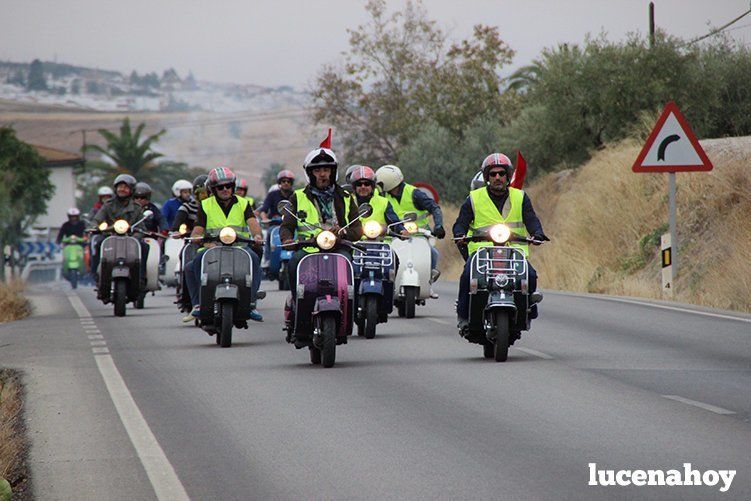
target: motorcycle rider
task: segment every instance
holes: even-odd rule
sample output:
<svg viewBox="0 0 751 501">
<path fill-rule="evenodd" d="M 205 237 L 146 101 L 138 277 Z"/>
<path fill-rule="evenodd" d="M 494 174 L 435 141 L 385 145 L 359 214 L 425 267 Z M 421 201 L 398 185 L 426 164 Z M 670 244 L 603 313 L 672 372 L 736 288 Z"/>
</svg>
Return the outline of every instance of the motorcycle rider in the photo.
<svg viewBox="0 0 751 501">
<path fill-rule="evenodd" d="M 161 212 L 165 219 L 167 227 L 172 227 L 177 213 L 182 204 L 190 200 L 192 185 L 190 182 L 184 179 L 178 179 L 172 186 L 171 190 L 174 196 L 174 197 L 166 201 L 163 206 Z"/>
<path fill-rule="evenodd" d="M 350 181 L 353 188 L 358 206 L 364 203 L 369 203 L 373 209 L 371 216 L 361 219 L 361 223 L 364 224 L 368 221 L 374 220 L 384 226 L 396 223 L 400 223 L 392 227 L 392 230 L 403 235 L 408 236 L 410 232 L 407 232 L 393 208 L 392 204 L 375 190 L 376 184 L 375 173 L 369 166 L 358 165 L 350 174 Z"/>
<path fill-rule="evenodd" d="M 206 186 L 208 175 L 204 174 L 198 176 L 193 180 L 192 189 L 193 194 L 189 201 L 182 204 L 177 213 L 171 229 L 174 232 L 178 232 L 182 224 L 186 224 L 188 232 L 192 231 L 197 219 L 198 206 L 203 200 L 209 197 Z"/>
<path fill-rule="evenodd" d="M 89 213 L 89 219 L 93 219 L 93 218 L 101 208 L 106 200 L 114 196 L 114 191 L 108 186 L 103 186 L 98 189 L 97 193 L 98 199 L 93 205 L 92 209 Z"/>
<path fill-rule="evenodd" d="M 150 210 L 153 212 L 153 216 L 148 220 L 143 223 L 143 228 L 151 232 L 157 232 L 166 231 L 168 228 L 166 219 L 155 204 L 151 202 L 152 190 L 149 184 L 144 182 L 137 182 L 133 194 L 133 200 L 142 207 L 143 211 Z"/>
<path fill-rule="evenodd" d="M 416 212 L 418 227 L 429 229 L 428 214 L 432 215 L 434 224 L 432 234 L 439 239 L 443 239 L 446 234 L 443 224 L 442 212 L 438 204 L 421 190 L 405 182 L 402 171 L 396 165 L 385 165 L 376 170 L 376 182 L 386 198 L 392 203 L 398 217 L 402 219 L 407 212 Z M 438 268 L 439 252 L 431 245 L 431 285 L 440 275 Z M 431 290 L 430 295 L 433 299 L 439 296 Z"/>
<path fill-rule="evenodd" d="M 482 163 L 482 170 L 485 186 L 473 190 L 462 205 L 456 221 L 452 229 L 455 238 L 467 236 L 468 232 L 497 223 L 506 223 L 514 233 L 523 236 L 532 236 L 536 240 L 544 241 L 549 239 L 545 236 L 541 223 L 536 215 L 529 197 L 524 191 L 508 186 L 513 173 L 513 167 L 509 158 L 501 153 L 493 153 L 485 158 Z M 460 281 L 457 306 L 458 326 L 462 330 L 468 325 L 469 309 L 469 282 L 472 259 L 467 259 Z M 530 294 L 536 291 L 537 281 L 537 272 L 528 261 L 528 285 Z M 470 242 L 468 248 L 470 258 L 480 247 L 491 245 L 485 242 Z M 521 249 L 528 258 L 529 245 L 518 241 L 511 246 Z M 536 304 L 531 307 L 529 319 L 535 319 L 538 314 Z"/>
<path fill-rule="evenodd" d="M 281 219 L 282 215 L 278 212 L 277 207 L 278 203 L 283 200 L 290 200 L 294 194 L 294 188 L 295 174 L 290 170 L 284 169 L 277 173 L 277 185 L 271 187 L 279 188 L 275 190 L 270 189 L 267 194 L 262 205 L 258 210 L 258 217 L 262 220 L 268 220 Z M 264 245 L 264 255 L 271 256 L 271 247 L 270 232 L 267 232 Z M 280 224 L 272 222 L 271 224 Z"/>
<path fill-rule="evenodd" d="M 260 226 L 247 200 L 234 194 L 237 177 L 228 167 L 218 167 L 208 172 L 207 186 L 213 196 L 204 199 L 198 207 L 196 223 L 191 234 L 192 238 L 202 237 L 205 233 L 214 234 L 226 226 L 234 227 L 239 235 L 247 237 L 252 237 L 256 244 L 261 244 L 263 240 Z M 190 314 L 182 320 L 187 323 L 200 316 L 200 291 L 202 251 L 217 244 L 209 242 L 204 244 L 202 249 L 193 260 L 186 264 L 185 269 L 186 282 L 193 308 Z M 261 279 L 260 268 L 260 260 L 257 254 L 250 249 L 246 249 L 251 258 L 252 268 L 252 276 L 251 297 L 256 298 Z M 262 321 L 264 317 L 256 310 L 252 310 L 250 316 L 251 320 Z"/>
<path fill-rule="evenodd" d="M 68 220 L 61 226 L 56 239 L 56 243 L 59 245 L 65 237 L 74 236 L 82 238 L 84 237 L 85 224 L 80 218 L 80 212 L 78 208 L 73 207 L 73 208 L 68 209 L 67 214 Z"/>
<path fill-rule="evenodd" d="M 256 208 L 255 199 L 251 196 L 247 196 L 248 188 L 248 182 L 244 179 L 240 179 L 237 184 L 236 189 L 236 196 L 246 198 L 250 204 L 253 211 L 255 212 Z"/>
<path fill-rule="evenodd" d="M 345 190 L 352 192 L 355 191 L 352 185 L 352 177 L 353 173 L 357 168 L 362 166 L 359 164 L 353 164 L 348 167 L 345 172 L 344 183 L 342 186 Z"/>
<path fill-rule="evenodd" d="M 115 196 L 106 200 L 101 208 L 94 217 L 92 221 L 95 227 L 104 222 L 111 226 L 116 220 L 122 219 L 128 222 L 131 226 L 143 218 L 143 211 L 140 205 L 135 202 L 132 197 L 135 187 L 137 183 L 135 178 L 128 174 L 119 174 L 113 182 Z M 142 253 L 141 264 L 141 270 L 142 278 L 145 282 L 146 264 L 149 247 L 145 242 L 140 241 Z M 102 238 L 98 243 L 96 247 L 96 252 L 91 256 L 92 266 L 92 272 L 96 273 L 98 267 L 101 249 Z"/>
<path fill-rule="evenodd" d="M 362 235 L 362 226 L 360 220 L 356 221 L 346 229 L 344 234 L 340 234 L 339 230 L 358 217 L 357 205 L 352 195 L 337 184 L 338 176 L 338 163 L 334 153 L 329 147 L 319 147 L 309 152 L 304 161 L 303 167 L 308 183 L 305 188 L 296 190 L 290 200 L 292 214 L 284 212 L 280 230 L 280 238 L 284 244 L 292 243 L 296 230 L 299 239 L 308 239 L 317 234 L 320 230 L 310 228 L 291 215 L 303 210 L 307 216 L 303 219 L 308 222 L 331 228 L 336 235 L 351 241 L 358 241 Z M 296 297 L 296 285 L 297 267 L 301 259 L 310 252 L 317 252 L 317 248 L 303 248 L 295 252 L 289 262 L 289 280 L 292 297 Z M 343 255 L 351 261 L 351 256 L 348 250 L 340 248 L 333 252 Z"/>
</svg>

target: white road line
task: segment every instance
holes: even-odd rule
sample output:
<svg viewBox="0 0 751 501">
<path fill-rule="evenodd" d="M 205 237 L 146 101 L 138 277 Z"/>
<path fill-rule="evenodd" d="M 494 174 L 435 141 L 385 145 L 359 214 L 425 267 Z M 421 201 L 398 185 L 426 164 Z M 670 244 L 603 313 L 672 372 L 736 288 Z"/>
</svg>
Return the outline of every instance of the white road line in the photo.
<svg viewBox="0 0 751 501">
<path fill-rule="evenodd" d="M 90 346 L 106 346 L 106 341 L 102 340 L 91 340 L 90 342 Z"/>
<path fill-rule="evenodd" d="M 97 334 L 102 332 L 98 329 L 84 329 L 86 334 Z"/>
<path fill-rule="evenodd" d="M 93 335 L 87 335 L 88 339 L 92 340 L 103 339 L 103 336 L 99 334 L 95 334 Z"/>
<path fill-rule="evenodd" d="M 751 319 L 722 314 L 701 311 L 685 308 L 651 303 L 637 300 L 596 295 L 589 295 L 564 292 L 553 292 L 558 294 L 578 297 L 590 299 L 596 299 L 633 304 L 650 307 L 675 311 L 711 317 L 737 321 L 751 323 Z"/>
<path fill-rule="evenodd" d="M 111 356 L 107 354 L 101 354 L 94 357 L 105 384 L 116 409 L 140 460 L 148 476 L 157 498 L 161 500 L 188 500 L 189 498 L 185 489 L 129 391 Z M 89 313 L 76 293 L 71 291 L 67 295 L 73 307 L 81 317 L 90 317 Z M 100 349 L 108 349 L 94 347 L 92 351 Z"/>
<path fill-rule="evenodd" d="M 533 349 L 521 347 L 512 347 L 515 349 L 536 357 L 547 360 L 553 360 L 554 357 L 545 353 Z"/>
<path fill-rule="evenodd" d="M 93 347 L 92 349 L 92 353 L 99 355 L 104 354 L 108 354 L 110 353 L 108 348 L 106 347 Z"/>
<path fill-rule="evenodd" d="M 430 321 L 441 324 L 446 325 L 455 325 L 450 322 L 444 320 L 433 318 L 426 318 Z"/>
<path fill-rule="evenodd" d="M 712 412 L 717 414 L 726 415 L 731 415 L 736 413 L 733 411 L 709 404 L 675 395 L 663 395 L 663 397 L 669 399 L 704 409 Z"/>
</svg>

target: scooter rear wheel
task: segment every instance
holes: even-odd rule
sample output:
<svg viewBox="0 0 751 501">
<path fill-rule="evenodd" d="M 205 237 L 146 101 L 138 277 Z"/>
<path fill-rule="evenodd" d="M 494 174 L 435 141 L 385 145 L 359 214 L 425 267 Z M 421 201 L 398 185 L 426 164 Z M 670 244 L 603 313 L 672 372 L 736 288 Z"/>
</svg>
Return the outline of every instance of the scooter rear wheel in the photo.
<svg viewBox="0 0 751 501">
<path fill-rule="evenodd" d="M 224 348 L 231 346 L 232 340 L 233 314 L 233 303 L 226 302 L 221 304 L 221 325 L 217 334 L 220 338 L 220 346 Z"/>
<path fill-rule="evenodd" d="M 72 269 L 69 271 L 70 281 L 70 282 L 72 289 L 77 289 L 78 283 L 78 270 L 76 269 Z"/>
</svg>

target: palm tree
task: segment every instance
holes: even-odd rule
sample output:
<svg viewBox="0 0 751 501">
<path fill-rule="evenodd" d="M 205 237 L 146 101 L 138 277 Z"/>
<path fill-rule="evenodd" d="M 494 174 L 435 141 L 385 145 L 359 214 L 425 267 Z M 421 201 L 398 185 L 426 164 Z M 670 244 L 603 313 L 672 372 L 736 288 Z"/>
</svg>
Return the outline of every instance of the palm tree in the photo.
<svg viewBox="0 0 751 501">
<path fill-rule="evenodd" d="M 111 159 L 117 166 L 119 172 L 131 174 L 138 179 L 152 177 L 153 173 L 149 172 L 157 166 L 152 161 L 164 155 L 151 150 L 152 145 L 166 132 L 165 128 L 153 135 L 146 137 L 141 143 L 141 135 L 146 123 L 142 123 L 132 132 L 130 122 L 127 116 L 121 125 L 119 135 L 106 129 L 98 129 L 99 134 L 105 139 L 107 144 L 106 148 L 96 145 L 86 145 L 86 151 L 96 151 Z"/>
</svg>

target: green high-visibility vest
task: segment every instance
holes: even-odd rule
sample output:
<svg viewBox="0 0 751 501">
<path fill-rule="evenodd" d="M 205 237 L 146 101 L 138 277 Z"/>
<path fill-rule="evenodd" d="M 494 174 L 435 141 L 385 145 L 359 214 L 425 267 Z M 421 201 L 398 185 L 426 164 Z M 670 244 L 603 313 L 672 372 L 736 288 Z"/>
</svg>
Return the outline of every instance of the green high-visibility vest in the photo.
<svg viewBox="0 0 751 501">
<path fill-rule="evenodd" d="M 363 226 L 370 221 L 375 221 L 385 227 L 387 224 L 385 212 L 388 207 L 389 201 L 384 197 L 375 192 L 368 202 L 371 206 L 373 210 L 371 216 L 360 220 Z M 361 239 L 368 239 L 364 234 Z"/>
<path fill-rule="evenodd" d="M 240 237 L 251 238 L 245 217 L 245 211 L 248 206 L 248 201 L 241 197 L 237 197 L 237 201 L 232 207 L 228 215 L 226 215 L 214 196 L 205 199 L 201 202 L 202 208 L 207 217 L 205 232 L 211 236 L 217 236 L 222 228 L 229 226 L 235 230 Z"/>
<path fill-rule="evenodd" d="M 306 215 L 304 222 L 311 226 L 304 225 L 302 221 L 298 220 L 297 225 L 297 237 L 302 240 L 313 238 L 322 231 L 314 226 L 320 224 L 320 216 L 317 206 L 308 198 L 303 189 L 299 189 L 294 192 L 296 199 L 297 211 L 304 211 Z M 342 227 L 348 223 L 348 217 L 350 209 L 350 203 L 352 196 L 350 195 L 344 197 L 345 205 L 345 221 L 337 223 Z M 303 247 L 304 251 L 310 253 L 319 251 L 318 247 Z"/>
<path fill-rule="evenodd" d="M 509 194 L 503 208 L 503 214 L 501 214 L 489 196 L 487 187 L 483 187 L 470 192 L 470 199 L 474 213 L 474 218 L 470 225 L 469 236 L 477 229 L 501 223 L 507 224 L 513 233 L 525 237 L 529 235 L 523 222 L 522 207 L 524 196 L 524 191 L 509 186 Z M 469 242 L 468 247 L 470 255 L 477 251 L 480 247 L 492 246 L 493 242 Z M 521 242 L 513 242 L 509 245 L 524 251 L 525 258 L 529 256 L 529 245 Z"/>
<path fill-rule="evenodd" d="M 387 192 L 385 196 L 391 203 L 396 213 L 400 220 L 404 220 L 404 214 L 408 212 L 415 212 L 417 216 L 416 224 L 421 228 L 429 229 L 428 211 L 423 210 L 419 210 L 415 207 L 413 199 L 413 193 L 417 188 L 412 185 L 405 183 L 401 196 L 401 201 Z"/>
</svg>

